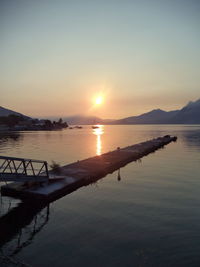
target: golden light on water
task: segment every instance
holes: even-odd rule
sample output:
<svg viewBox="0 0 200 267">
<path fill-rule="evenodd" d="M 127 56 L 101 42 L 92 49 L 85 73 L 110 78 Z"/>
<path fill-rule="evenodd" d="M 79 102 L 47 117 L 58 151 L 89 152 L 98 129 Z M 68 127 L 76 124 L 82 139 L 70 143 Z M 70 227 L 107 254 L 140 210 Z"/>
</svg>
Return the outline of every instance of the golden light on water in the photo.
<svg viewBox="0 0 200 267">
<path fill-rule="evenodd" d="M 93 130 L 93 134 L 95 134 L 97 138 L 96 141 L 96 155 L 101 155 L 102 153 L 102 145 L 101 136 L 104 132 L 103 129 L 103 125 L 96 125 L 94 126 L 99 127 L 94 129 Z"/>
</svg>

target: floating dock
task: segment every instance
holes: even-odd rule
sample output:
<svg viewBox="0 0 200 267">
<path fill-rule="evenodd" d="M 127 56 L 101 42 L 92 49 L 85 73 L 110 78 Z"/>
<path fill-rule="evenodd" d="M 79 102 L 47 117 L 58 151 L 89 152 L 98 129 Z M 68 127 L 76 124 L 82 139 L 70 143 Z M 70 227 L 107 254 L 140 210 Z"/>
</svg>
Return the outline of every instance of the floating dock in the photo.
<svg viewBox="0 0 200 267">
<path fill-rule="evenodd" d="M 18 182 L 10 183 L 1 187 L 2 196 L 3 195 L 19 198 L 24 200 L 35 201 L 39 200 L 40 201 L 50 202 L 59 198 L 73 191 L 82 186 L 84 186 L 94 182 L 110 173 L 115 171 L 129 163 L 137 160 L 163 147 L 171 142 L 176 141 L 178 137 L 168 135 L 161 137 L 137 144 L 123 148 L 119 148 L 119 147 L 115 150 L 104 154 L 79 161 L 59 168 L 59 173 L 56 174 L 49 170 L 49 182 L 38 183 L 30 182 L 31 183 Z"/>
</svg>

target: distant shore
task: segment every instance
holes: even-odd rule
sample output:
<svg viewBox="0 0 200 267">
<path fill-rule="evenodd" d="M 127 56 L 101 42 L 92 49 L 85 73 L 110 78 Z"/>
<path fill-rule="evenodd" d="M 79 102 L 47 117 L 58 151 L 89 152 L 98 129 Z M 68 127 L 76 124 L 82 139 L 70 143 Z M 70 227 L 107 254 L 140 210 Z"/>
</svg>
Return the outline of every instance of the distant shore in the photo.
<svg viewBox="0 0 200 267">
<path fill-rule="evenodd" d="M 40 119 L 42 120 L 37 119 L 33 119 L 26 117 L 12 114 L 12 115 L 0 117 L 0 132 L 11 131 L 33 131 L 48 130 L 46 131 L 55 130 L 60 130 L 68 127 L 68 126 L 67 122 L 63 122 L 62 118 L 61 118 L 57 121 L 53 121 L 45 119 Z"/>
</svg>

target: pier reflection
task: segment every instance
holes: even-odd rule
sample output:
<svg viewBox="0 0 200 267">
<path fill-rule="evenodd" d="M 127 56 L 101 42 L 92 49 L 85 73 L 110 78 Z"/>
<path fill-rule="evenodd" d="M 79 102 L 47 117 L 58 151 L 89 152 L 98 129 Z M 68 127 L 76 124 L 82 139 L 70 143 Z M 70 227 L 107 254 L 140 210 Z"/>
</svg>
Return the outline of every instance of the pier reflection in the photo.
<svg viewBox="0 0 200 267">
<path fill-rule="evenodd" d="M 30 203 L 21 203 L 13 208 L 9 208 L 11 207 L 5 203 L 1 202 L 0 206 L 0 210 L 4 210 L 4 214 L 0 218 L 0 243 L 1 257 L 9 258 L 14 256 L 18 253 L 25 247 L 31 244 L 34 238 L 43 228 L 48 222 L 50 213 L 50 204 L 44 204 L 34 205 Z M 6 204 L 8 208 L 6 214 L 5 208 Z"/>
<path fill-rule="evenodd" d="M 104 133 L 104 129 L 103 127 L 105 126 L 101 125 L 96 125 L 97 128 L 93 129 L 93 134 L 96 135 L 96 155 L 101 155 L 102 153 L 102 144 L 101 135 L 105 134 Z"/>
<path fill-rule="evenodd" d="M 117 180 L 120 181 L 121 181 L 121 176 L 120 169 L 118 169 L 117 176 Z"/>
</svg>

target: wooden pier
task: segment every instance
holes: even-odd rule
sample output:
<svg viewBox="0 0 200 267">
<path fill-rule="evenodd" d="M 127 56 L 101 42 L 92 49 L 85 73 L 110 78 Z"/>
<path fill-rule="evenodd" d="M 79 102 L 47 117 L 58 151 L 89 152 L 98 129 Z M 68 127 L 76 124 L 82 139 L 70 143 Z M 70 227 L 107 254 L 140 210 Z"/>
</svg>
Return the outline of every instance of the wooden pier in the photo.
<svg viewBox="0 0 200 267">
<path fill-rule="evenodd" d="M 168 144 L 173 141 L 176 141 L 177 137 L 166 135 L 167 136 L 161 137 L 137 144 L 123 148 L 117 148 L 116 150 L 97 156 L 82 160 L 59 168 L 59 173 L 55 174 L 51 171 L 49 171 L 49 178 L 48 182 L 40 183 L 33 183 L 27 187 L 27 183 L 17 183 L 17 182 L 8 184 L 1 187 L 2 196 L 3 195 L 29 200 L 35 201 L 37 200 L 50 202 L 63 196 L 75 190 L 80 187 L 96 181 L 101 178 L 133 161 L 135 161 L 147 155 Z"/>
</svg>

